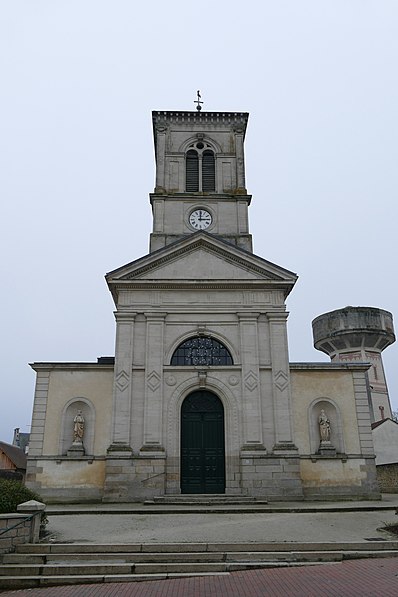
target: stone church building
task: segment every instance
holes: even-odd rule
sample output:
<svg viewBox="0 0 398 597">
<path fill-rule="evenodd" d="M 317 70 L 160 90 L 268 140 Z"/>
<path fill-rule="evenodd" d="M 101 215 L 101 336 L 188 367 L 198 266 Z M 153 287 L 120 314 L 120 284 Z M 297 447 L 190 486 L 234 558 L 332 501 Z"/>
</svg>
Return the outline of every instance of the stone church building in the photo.
<svg viewBox="0 0 398 597">
<path fill-rule="evenodd" d="M 323 363 L 289 363 L 286 300 L 298 277 L 294 273 L 254 254 L 247 216 L 251 200 L 245 185 L 244 143 L 248 113 L 190 112 L 153 112 L 153 128 L 156 157 L 156 186 L 150 197 L 154 221 L 148 254 L 105 275 L 116 306 L 115 357 L 100 357 L 97 362 L 73 363 L 38 362 L 31 365 L 37 374 L 26 482 L 48 501 L 140 501 L 157 496 L 187 494 L 221 494 L 279 500 L 379 497 L 371 428 L 372 417 L 367 372 L 370 364 L 354 361 Z"/>
</svg>

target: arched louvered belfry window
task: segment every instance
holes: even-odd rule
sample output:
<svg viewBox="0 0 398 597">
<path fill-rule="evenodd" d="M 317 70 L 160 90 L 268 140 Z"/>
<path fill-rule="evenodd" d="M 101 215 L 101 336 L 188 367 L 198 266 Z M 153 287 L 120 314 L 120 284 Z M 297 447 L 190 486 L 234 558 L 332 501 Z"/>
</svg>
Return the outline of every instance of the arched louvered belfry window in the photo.
<svg viewBox="0 0 398 597">
<path fill-rule="evenodd" d="M 197 151 L 193 150 L 189 150 L 186 155 L 186 192 L 195 192 L 199 191 L 199 157 Z"/>
<path fill-rule="evenodd" d="M 197 336 L 189 339 L 180 344 L 173 354 L 171 361 L 171 365 L 184 366 L 196 366 L 200 365 L 207 366 L 214 366 L 233 365 L 233 359 L 228 349 L 220 342 L 212 338 L 204 336 Z"/>
<path fill-rule="evenodd" d="M 204 150 L 202 157 L 202 189 L 204 192 L 209 191 L 215 191 L 215 159 L 213 151 L 209 150 Z"/>
<path fill-rule="evenodd" d="M 191 144 L 186 154 L 186 192 L 211 192 L 216 190 L 216 172 L 215 155 L 209 144 L 201 141 Z"/>
</svg>

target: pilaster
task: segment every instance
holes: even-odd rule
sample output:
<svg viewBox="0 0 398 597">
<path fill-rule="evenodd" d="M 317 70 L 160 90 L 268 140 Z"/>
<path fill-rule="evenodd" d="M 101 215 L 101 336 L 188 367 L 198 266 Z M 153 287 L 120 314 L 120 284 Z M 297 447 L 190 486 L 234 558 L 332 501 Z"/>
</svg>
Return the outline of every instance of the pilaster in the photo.
<svg viewBox="0 0 398 597">
<path fill-rule="evenodd" d="M 273 387 L 274 422 L 275 430 L 275 440 L 274 453 L 286 453 L 290 451 L 298 451 L 293 441 L 292 424 L 291 391 L 286 322 L 289 313 L 283 312 L 277 312 L 275 313 L 267 313 L 269 323 L 270 335 L 271 356 Z"/>
<path fill-rule="evenodd" d="M 244 153 L 244 129 L 240 127 L 235 127 L 235 136 L 236 158 L 237 180 L 237 192 L 244 194 L 246 193 L 245 184 L 245 176 Z"/>
<path fill-rule="evenodd" d="M 166 313 L 145 313 L 146 319 L 146 360 L 145 389 L 144 418 L 144 443 L 140 452 L 157 451 L 164 451 L 162 444 L 162 423 L 163 401 L 163 380 L 164 326 Z"/>
<path fill-rule="evenodd" d="M 373 435 L 372 434 L 370 412 L 368 408 L 369 392 L 365 371 L 353 372 L 353 380 L 355 396 L 355 403 L 359 437 L 362 454 L 368 457 L 374 455 Z"/>
<path fill-rule="evenodd" d="M 167 127 L 160 124 L 156 127 L 156 193 L 165 192 L 165 171 L 166 137 Z"/>
<path fill-rule="evenodd" d="M 130 451 L 131 406 L 132 394 L 132 370 L 133 354 L 134 322 L 136 313 L 131 313 L 115 312 L 116 324 L 116 340 L 113 397 L 113 410 L 112 443 L 108 451 Z"/>
<path fill-rule="evenodd" d="M 258 345 L 258 329 L 257 320 L 260 313 L 238 313 L 239 320 L 240 334 L 242 369 L 242 404 L 244 405 L 243 416 L 244 450 L 260 450 L 266 452 L 263 445 L 262 428 L 262 420 L 260 394 L 259 356 Z"/>
<path fill-rule="evenodd" d="M 44 435 L 48 396 L 50 377 L 50 372 L 47 370 L 36 369 L 37 374 L 36 381 L 34 401 L 31 430 L 29 445 L 29 457 L 37 456 L 41 456 L 43 453 Z"/>
</svg>

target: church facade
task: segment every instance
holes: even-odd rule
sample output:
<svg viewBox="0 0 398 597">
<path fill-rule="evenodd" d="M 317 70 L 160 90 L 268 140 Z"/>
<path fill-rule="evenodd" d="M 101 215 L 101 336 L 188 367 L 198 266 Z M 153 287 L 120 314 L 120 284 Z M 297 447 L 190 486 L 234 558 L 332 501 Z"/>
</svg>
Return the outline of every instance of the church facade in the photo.
<svg viewBox="0 0 398 597">
<path fill-rule="evenodd" d="M 150 197 L 154 221 L 149 254 L 107 274 L 106 280 L 115 303 L 116 330 L 115 357 L 103 357 L 92 363 L 32 363 L 37 375 L 26 483 L 49 501 L 140 501 L 163 495 L 197 494 L 243 496 L 273 500 L 380 498 L 376 477 L 367 372 L 369 365 L 361 362 L 289 363 L 286 300 L 297 279 L 297 275 L 254 254 L 248 222 L 249 195 L 245 183 L 244 144 L 248 113 L 188 112 L 153 112 L 153 128 L 156 157 L 156 187 Z"/>
</svg>

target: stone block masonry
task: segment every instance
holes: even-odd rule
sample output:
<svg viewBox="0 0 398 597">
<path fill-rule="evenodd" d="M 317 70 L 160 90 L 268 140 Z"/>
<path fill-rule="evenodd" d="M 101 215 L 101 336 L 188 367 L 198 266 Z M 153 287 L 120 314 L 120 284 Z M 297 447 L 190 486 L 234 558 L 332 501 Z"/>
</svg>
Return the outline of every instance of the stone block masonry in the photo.
<svg viewBox="0 0 398 597">
<path fill-rule="evenodd" d="M 0 553 L 5 553 L 14 551 L 16 545 L 29 542 L 31 527 L 31 520 L 26 520 L 26 516 L 22 514 L 15 514 L 0 514 Z M 22 523 L 18 526 L 15 526 L 18 522 Z M 11 529 L 7 531 L 6 529 Z"/>
<path fill-rule="evenodd" d="M 303 499 L 303 492 L 300 474 L 300 462 L 299 457 L 290 456 L 286 457 L 267 455 L 258 455 L 254 454 L 246 455 L 241 455 L 241 485 L 243 494 L 258 497 L 262 497 L 272 500 L 299 500 Z"/>
<path fill-rule="evenodd" d="M 379 486 L 381 492 L 386 493 L 393 493 L 398 494 L 398 463 L 389 464 L 381 465 L 376 466 L 377 475 L 377 479 Z"/>
<path fill-rule="evenodd" d="M 12 513 L 0 514 L 0 553 L 6 553 L 14 551 L 17 545 L 27 543 L 37 543 L 39 540 L 41 515 L 45 508 L 44 504 L 35 500 L 30 501 L 23 503 L 18 506 L 18 513 Z"/>
<path fill-rule="evenodd" d="M 107 458 L 106 465 L 103 502 L 139 502 L 165 493 L 165 455 L 149 455 L 147 456 L 134 457 L 124 456 L 112 456 Z"/>
</svg>

